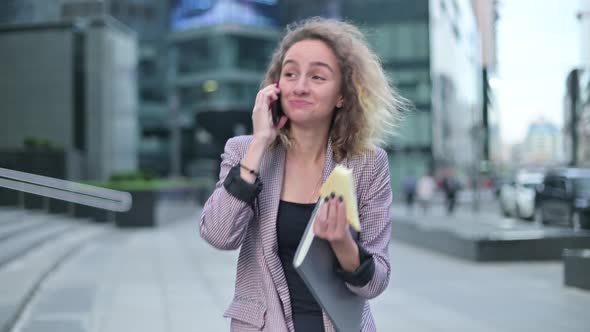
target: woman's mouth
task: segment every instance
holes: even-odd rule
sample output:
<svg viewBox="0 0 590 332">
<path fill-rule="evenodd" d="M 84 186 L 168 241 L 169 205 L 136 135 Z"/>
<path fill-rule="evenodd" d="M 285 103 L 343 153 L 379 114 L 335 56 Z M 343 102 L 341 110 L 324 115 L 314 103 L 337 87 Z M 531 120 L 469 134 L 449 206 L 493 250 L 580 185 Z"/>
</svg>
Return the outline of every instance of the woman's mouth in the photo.
<svg viewBox="0 0 590 332">
<path fill-rule="evenodd" d="M 290 100 L 289 103 L 291 106 L 296 107 L 306 107 L 312 105 L 312 103 L 307 101 L 301 100 Z"/>
</svg>

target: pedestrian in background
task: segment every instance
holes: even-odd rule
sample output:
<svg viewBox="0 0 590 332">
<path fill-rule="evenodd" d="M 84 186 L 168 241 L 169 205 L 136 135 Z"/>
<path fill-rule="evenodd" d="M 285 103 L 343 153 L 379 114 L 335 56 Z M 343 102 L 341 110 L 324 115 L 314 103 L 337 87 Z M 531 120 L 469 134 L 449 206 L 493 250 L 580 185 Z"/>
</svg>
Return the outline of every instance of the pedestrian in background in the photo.
<svg viewBox="0 0 590 332">
<path fill-rule="evenodd" d="M 409 214 L 413 212 L 414 202 L 415 202 L 416 192 L 417 180 L 413 172 L 409 172 L 404 179 L 402 184 L 406 206 L 406 210 Z"/>
<path fill-rule="evenodd" d="M 447 210 L 447 214 L 450 215 L 454 213 L 455 208 L 456 204 L 457 194 L 460 189 L 460 184 L 454 175 L 453 170 L 449 168 L 446 172 L 442 182 L 442 188 L 445 194 L 445 201 Z"/>
<path fill-rule="evenodd" d="M 222 158 L 219 182 L 204 206 L 200 222 L 200 235 L 212 245 L 223 250 L 240 249 L 236 278 L 235 297 L 223 316 L 231 318 L 231 331 L 333 331 L 334 327 L 293 267 L 293 257 L 318 199 L 325 199 L 314 223 L 314 234 L 330 243 L 338 262 L 335 272 L 354 294 L 367 300 L 381 294 L 387 287 L 391 270 L 388 253 L 391 230 L 389 214 L 392 197 L 387 153 L 377 145 L 383 135 L 395 127 L 400 106 L 405 104 L 390 85 L 377 57 L 369 48 L 361 32 L 351 24 L 329 19 L 314 18 L 289 27 L 272 58 L 261 89 L 257 95 L 252 115 L 253 134 L 231 138 L 226 144 Z M 353 234 L 347 223 L 345 205 L 338 193 L 333 193 L 328 197 L 319 197 L 319 188 L 337 164 L 342 164 L 353 170 L 362 231 Z M 375 331 L 376 327 L 368 303 L 364 304 L 361 331 Z M 273 102 L 279 102 L 283 112 L 279 122 L 273 124 L 271 108 Z"/>
<path fill-rule="evenodd" d="M 434 196 L 436 188 L 436 183 L 434 179 L 430 174 L 431 173 L 426 172 L 419 180 L 417 186 L 417 197 L 418 203 L 422 208 L 423 212 L 426 214 L 430 208 L 431 202 Z"/>
</svg>

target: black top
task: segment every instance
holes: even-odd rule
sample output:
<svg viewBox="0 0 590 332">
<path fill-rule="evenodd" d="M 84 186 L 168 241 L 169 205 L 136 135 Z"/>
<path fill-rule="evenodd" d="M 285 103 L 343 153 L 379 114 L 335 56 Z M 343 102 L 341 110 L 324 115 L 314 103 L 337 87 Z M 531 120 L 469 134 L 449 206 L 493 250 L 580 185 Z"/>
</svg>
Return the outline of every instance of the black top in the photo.
<svg viewBox="0 0 590 332">
<path fill-rule="evenodd" d="M 322 310 L 301 278 L 293 267 L 293 260 L 296 251 L 316 204 L 305 204 L 282 201 L 280 200 L 277 218 L 277 231 L 279 256 L 284 270 L 290 294 L 293 318 L 296 331 L 324 331 L 323 326 Z"/>
</svg>

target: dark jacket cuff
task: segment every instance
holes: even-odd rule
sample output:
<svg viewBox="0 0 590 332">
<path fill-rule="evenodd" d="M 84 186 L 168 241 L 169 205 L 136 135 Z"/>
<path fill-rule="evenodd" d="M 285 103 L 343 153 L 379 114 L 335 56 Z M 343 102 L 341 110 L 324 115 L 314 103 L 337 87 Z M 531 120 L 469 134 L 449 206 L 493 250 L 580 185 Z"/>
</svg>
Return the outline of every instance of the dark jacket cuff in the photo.
<svg viewBox="0 0 590 332">
<path fill-rule="evenodd" d="M 362 287 L 366 285 L 370 282 L 373 277 L 375 271 L 375 267 L 373 258 L 371 254 L 369 253 L 357 242 L 357 245 L 359 249 L 359 253 L 360 265 L 355 271 L 351 272 L 344 271 L 338 263 L 335 271 L 338 276 L 344 281 L 356 287 Z"/>
<path fill-rule="evenodd" d="M 253 204 L 256 198 L 262 189 L 262 183 L 257 177 L 253 184 L 247 182 L 241 178 L 240 173 L 240 165 L 235 165 L 237 166 L 232 167 L 224 181 L 224 186 L 229 194 L 249 204 Z"/>
</svg>

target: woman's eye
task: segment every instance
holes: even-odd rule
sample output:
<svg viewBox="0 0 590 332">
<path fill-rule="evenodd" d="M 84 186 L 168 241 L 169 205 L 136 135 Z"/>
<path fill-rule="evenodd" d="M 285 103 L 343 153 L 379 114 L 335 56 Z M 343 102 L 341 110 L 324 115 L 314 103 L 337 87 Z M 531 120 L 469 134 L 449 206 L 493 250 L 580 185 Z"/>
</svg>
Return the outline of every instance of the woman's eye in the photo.
<svg viewBox="0 0 590 332">
<path fill-rule="evenodd" d="M 325 78 L 321 76 L 315 75 L 311 77 L 313 78 L 311 79 L 318 80 L 325 80 Z"/>
<path fill-rule="evenodd" d="M 295 77 L 295 74 L 293 73 L 288 72 L 284 74 L 285 77 L 290 78 Z"/>
</svg>

